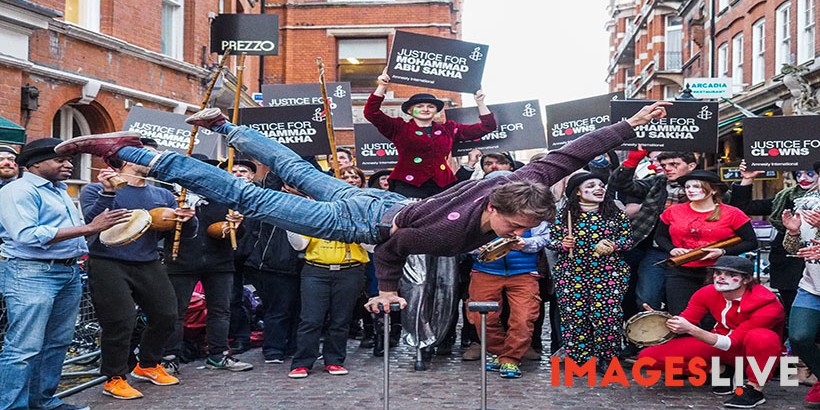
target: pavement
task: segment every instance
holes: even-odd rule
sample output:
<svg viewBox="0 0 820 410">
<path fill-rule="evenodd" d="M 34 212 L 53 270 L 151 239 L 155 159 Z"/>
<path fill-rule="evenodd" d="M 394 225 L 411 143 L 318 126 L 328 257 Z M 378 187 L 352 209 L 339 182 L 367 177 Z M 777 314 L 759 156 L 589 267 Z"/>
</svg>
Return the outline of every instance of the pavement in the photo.
<svg viewBox="0 0 820 410">
<path fill-rule="evenodd" d="M 289 361 L 282 364 L 265 364 L 261 349 L 256 348 L 235 357 L 255 365 L 253 370 L 235 373 L 230 371 L 203 369 L 203 361 L 181 365 L 181 384 L 174 386 L 155 386 L 146 382 L 133 380 L 133 385 L 144 393 L 144 398 L 130 401 L 118 400 L 102 395 L 102 384 L 65 398 L 68 403 L 90 405 L 92 409 L 321 409 L 383 409 L 383 358 L 372 356 L 372 349 L 359 349 L 357 340 L 349 340 L 346 364 L 350 375 L 334 376 L 324 371 L 323 362 L 318 362 L 306 379 L 288 379 Z M 522 379 L 500 379 L 497 373 L 488 373 L 487 409 L 722 409 L 722 401 L 730 397 L 713 395 L 708 386 L 665 387 L 661 386 L 642 387 L 629 378 L 629 386 L 588 387 L 585 379 L 576 378 L 573 386 L 551 386 L 552 371 L 549 358 L 546 354 L 541 361 L 529 361 L 522 364 L 524 375 Z M 481 409 L 481 384 L 480 361 L 462 362 L 460 348 L 455 348 L 452 356 L 435 356 L 424 371 L 414 371 L 415 349 L 401 344 L 390 352 L 390 381 L 389 404 L 391 409 Z M 765 391 L 767 402 L 757 409 L 802 409 L 808 386 L 781 387 L 775 379 L 767 384 Z"/>
</svg>

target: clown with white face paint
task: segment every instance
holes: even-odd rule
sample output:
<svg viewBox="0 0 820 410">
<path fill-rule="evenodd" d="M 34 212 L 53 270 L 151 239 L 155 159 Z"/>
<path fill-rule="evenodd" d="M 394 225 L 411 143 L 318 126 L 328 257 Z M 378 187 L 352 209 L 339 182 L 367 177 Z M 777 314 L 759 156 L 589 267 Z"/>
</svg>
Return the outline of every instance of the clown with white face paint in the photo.
<svg viewBox="0 0 820 410">
<path fill-rule="evenodd" d="M 658 246 L 673 257 L 682 255 L 694 250 L 701 249 L 708 253 L 700 259 L 669 269 L 666 276 L 666 286 L 668 310 L 673 314 L 679 314 L 686 306 L 691 296 L 701 287 L 708 275 L 706 269 L 714 264 L 717 258 L 724 255 L 736 255 L 756 249 L 758 245 L 757 239 L 749 217 L 739 209 L 722 203 L 722 192 L 726 187 L 715 173 L 702 170 L 695 170 L 677 179 L 684 188 L 684 192 L 689 202 L 671 206 L 661 214 L 655 237 Z M 733 246 L 721 248 L 707 248 L 708 244 L 728 239 L 734 236 L 741 237 L 741 243 Z"/>
<path fill-rule="evenodd" d="M 815 189 L 817 187 L 818 175 L 814 170 L 800 170 L 798 171 L 794 171 L 792 175 L 800 188 L 807 191 Z"/>
</svg>

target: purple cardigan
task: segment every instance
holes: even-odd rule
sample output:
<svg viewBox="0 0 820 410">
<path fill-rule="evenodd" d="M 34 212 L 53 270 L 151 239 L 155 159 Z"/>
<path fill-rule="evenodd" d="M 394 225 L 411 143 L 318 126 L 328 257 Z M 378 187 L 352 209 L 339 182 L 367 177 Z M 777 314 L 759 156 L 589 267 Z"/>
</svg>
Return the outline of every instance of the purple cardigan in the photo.
<svg viewBox="0 0 820 410">
<path fill-rule="evenodd" d="M 539 160 L 531 162 L 508 176 L 488 179 L 465 181 L 441 193 L 407 206 L 398 213 L 395 220 L 398 229 L 388 240 L 376 247 L 374 254 L 374 261 L 381 291 L 397 291 L 406 257 L 411 254 L 428 254 L 440 256 L 452 256 L 475 249 L 497 237 L 494 232 L 481 233 L 481 215 L 486 208 L 490 192 L 497 186 L 508 182 L 521 181 L 531 181 L 550 186 L 584 166 L 598 155 L 618 146 L 626 140 L 635 137 L 634 131 L 628 123 L 622 121 L 613 125 L 593 131 Z"/>
</svg>

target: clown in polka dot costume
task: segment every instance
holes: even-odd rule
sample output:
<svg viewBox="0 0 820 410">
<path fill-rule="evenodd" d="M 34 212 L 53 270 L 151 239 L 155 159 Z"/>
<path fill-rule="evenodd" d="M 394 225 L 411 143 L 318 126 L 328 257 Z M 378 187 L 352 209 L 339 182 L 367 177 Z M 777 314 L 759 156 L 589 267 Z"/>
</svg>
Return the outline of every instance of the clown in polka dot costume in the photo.
<svg viewBox="0 0 820 410">
<path fill-rule="evenodd" d="M 551 229 L 551 239 L 547 247 L 557 251 L 558 257 L 553 272 L 560 316 L 563 346 L 569 357 L 578 363 L 583 363 L 595 356 L 599 363 L 610 360 L 620 351 L 623 319 L 621 303 L 627 287 L 630 270 L 620 254 L 631 246 L 632 240 L 630 224 L 627 217 L 606 194 L 604 182 L 594 174 L 584 172 L 571 177 L 567 186 L 567 200 Z"/>
</svg>

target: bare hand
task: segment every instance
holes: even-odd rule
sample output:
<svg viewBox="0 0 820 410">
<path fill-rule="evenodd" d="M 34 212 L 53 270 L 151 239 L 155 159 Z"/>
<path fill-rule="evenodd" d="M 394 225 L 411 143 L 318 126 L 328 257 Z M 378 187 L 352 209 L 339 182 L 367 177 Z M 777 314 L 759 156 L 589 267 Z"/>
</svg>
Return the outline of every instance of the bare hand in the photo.
<svg viewBox="0 0 820 410">
<path fill-rule="evenodd" d="M 820 241 L 813 239 L 810 241 L 815 245 L 811 245 L 800 249 L 796 254 L 797 256 L 802 258 L 808 261 L 812 261 L 820 259 Z"/>
<path fill-rule="evenodd" d="M 630 118 L 627 121 L 633 128 L 648 123 L 652 120 L 657 119 L 664 118 L 667 114 L 665 107 L 673 105 L 671 102 L 665 101 L 658 101 L 650 105 L 645 106 Z"/>
<path fill-rule="evenodd" d="M 468 162 L 471 166 L 476 164 L 479 160 L 483 154 L 480 150 L 473 148 L 468 154 Z"/>
<path fill-rule="evenodd" d="M 800 212 L 800 217 L 812 226 L 816 228 L 820 227 L 820 211 L 814 210 L 804 210 Z"/>
<path fill-rule="evenodd" d="M 651 306 L 646 303 L 643 303 L 642 306 L 645 311 L 655 311 Z"/>
<path fill-rule="evenodd" d="M 794 214 L 789 210 L 784 210 L 781 216 L 781 220 L 784 226 L 791 234 L 795 235 L 799 235 L 800 228 L 802 223 L 800 214 Z"/>
<path fill-rule="evenodd" d="M 107 207 L 103 212 L 96 216 L 87 226 L 95 233 L 103 231 L 115 225 L 126 222 L 130 219 L 133 211 L 126 209 L 119 209 L 109 210 Z"/>
<path fill-rule="evenodd" d="M 103 191 L 108 192 L 114 192 L 116 188 L 115 188 L 114 184 L 110 181 L 110 178 L 114 177 L 119 175 L 117 171 L 109 167 L 101 170 L 100 171 L 97 176 L 97 180 L 101 183 L 103 187 Z"/>
<path fill-rule="evenodd" d="M 175 216 L 176 215 L 180 222 L 186 222 L 192 218 L 196 213 L 195 209 L 191 208 L 178 208 L 174 209 L 174 211 Z"/>
<path fill-rule="evenodd" d="M 716 248 L 702 248 L 702 250 L 708 252 L 707 254 L 703 256 L 700 260 L 705 260 L 716 259 L 725 254 L 726 253 L 722 250 L 724 249 Z"/>
<path fill-rule="evenodd" d="M 573 249 L 576 245 L 576 239 L 572 236 L 566 236 L 562 241 L 562 245 L 565 250 L 568 250 Z"/>
<path fill-rule="evenodd" d="M 670 251 L 670 255 L 674 257 L 683 255 L 691 251 L 690 249 L 680 248 L 675 248 Z"/>
<path fill-rule="evenodd" d="M 684 318 L 679 316 L 675 316 L 672 318 L 667 320 L 666 327 L 671 331 L 676 334 L 688 334 L 696 327 Z"/>
<path fill-rule="evenodd" d="M 514 251 L 519 251 L 524 248 L 526 244 L 524 240 L 522 238 L 518 237 L 516 241 L 516 242 L 510 244 L 510 249 Z"/>
<path fill-rule="evenodd" d="M 365 309 L 373 313 L 384 313 L 384 311 L 389 311 L 390 304 L 395 303 L 399 303 L 401 309 L 405 308 L 407 304 L 406 300 L 398 296 L 397 292 L 388 292 L 380 291 L 378 296 L 372 298 L 364 305 Z M 380 305 L 383 309 L 383 311 L 378 310 Z"/>
<path fill-rule="evenodd" d="M 235 211 L 232 211 L 227 214 L 226 215 L 226 221 L 237 224 L 237 225 L 241 223 L 244 219 L 243 215 Z"/>
<path fill-rule="evenodd" d="M 761 170 L 757 171 L 746 171 L 746 163 L 744 158 L 739 165 L 739 169 L 741 176 L 743 180 L 752 180 L 756 177 L 766 172 Z M 742 185 L 748 185 L 747 183 Z"/>
<path fill-rule="evenodd" d="M 382 73 L 382 74 L 377 77 L 377 80 L 380 86 L 384 86 L 386 87 L 388 86 L 390 81 L 390 77 L 387 73 L 387 67 L 385 67 Z"/>
<path fill-rule="evenodd" d="M 479 104 L 484 102 L 485 98 L 485 96 L 484 92 L 480 89 L 479 90 L 475 92 L 474 97 L 476 104 Z"/>
</svg>

